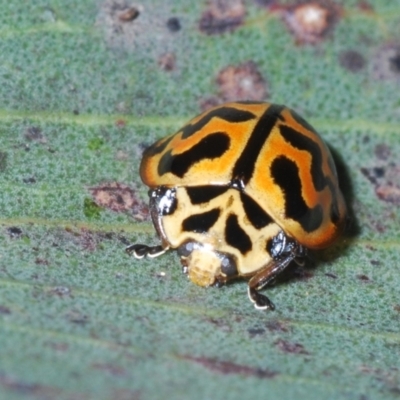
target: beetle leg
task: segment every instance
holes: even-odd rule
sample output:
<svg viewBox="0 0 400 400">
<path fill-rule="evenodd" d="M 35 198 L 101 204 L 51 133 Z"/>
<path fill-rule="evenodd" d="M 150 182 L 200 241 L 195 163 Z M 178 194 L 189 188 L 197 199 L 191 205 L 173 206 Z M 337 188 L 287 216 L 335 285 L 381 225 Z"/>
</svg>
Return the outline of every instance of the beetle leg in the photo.
<svg viewBox="0 0 400 400">
<path fill-rule="evenodd" d="M 133 254 L 134 258 L 141 259 L 146 256 L 150 258 L 154 258 L 159 256 L 165 253 L 169 248 L 170 247 L 164 247 L 160 245 L 154 246 L 149 246 L 142 244 L 135 244 L 128 246 L 125 251 L 129 254 Z"/>
<path fill-rule="evenodd" d="M 290 263 L 295 257 L 294 255 L 290 255 L 285 258 L 277 261 L 273 261 L 261 270 L 255 275 L 251 278 L 248 284 L 248 295 L 250 299 L 254 304 L 255 308 L 262 310 L 269 309 L 274 310 L 275 306 L 271 300 L 266 296 L 259 293 L 259 291 L 268 285 L 282 272 L 287 268 Z"/>
</svg>

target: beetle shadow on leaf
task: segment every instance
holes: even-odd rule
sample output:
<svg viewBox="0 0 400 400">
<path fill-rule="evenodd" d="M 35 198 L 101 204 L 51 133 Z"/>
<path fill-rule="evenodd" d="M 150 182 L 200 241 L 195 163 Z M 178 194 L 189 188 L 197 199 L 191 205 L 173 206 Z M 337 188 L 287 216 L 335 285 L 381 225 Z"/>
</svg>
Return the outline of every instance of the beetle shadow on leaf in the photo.
<svg viewBox="0 0 400 400">
<path fill-rule="evenodd" d="M 336 166 L 338 176 L 339 186 L 345 200 L 347 208 L 347 216 L 346 225 L 342 236 L 344 240 L 339 240 L 339 244 L 325 250 L 316 252 L 317 258 L 321 255 L 321 258 L 325 260 L 328 258 L 330 260 L 343 253 L 349 246 L 355 237 L 359 235 L 361 230 L 358 220 L 353 208 L 354 200 L 354 187 L 351 181 L 349 170 L 340 153 L 330 145 L 328 145 L 329 149 L 330 150 Z"/>
</svg>

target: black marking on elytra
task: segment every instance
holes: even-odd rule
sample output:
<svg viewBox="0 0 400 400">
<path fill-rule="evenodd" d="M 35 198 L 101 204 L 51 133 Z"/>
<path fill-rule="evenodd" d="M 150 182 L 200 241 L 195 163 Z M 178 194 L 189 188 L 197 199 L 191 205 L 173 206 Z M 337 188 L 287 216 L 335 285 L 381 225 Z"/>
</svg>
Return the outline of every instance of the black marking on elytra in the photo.
<svg viewBox="0 0 400 400">
<path fill-rule="evenodd" d="M 181 178 L 182 178 L 189 169 L 196 163 L 206 159 L 213 159 L 221 156 L 229 149 L 230 143 L 230 138 L 225 132 L 216 132 L 206 136 L 196 144 L 192 146 L 189 150 L 180 154 L 173 155 L 171 150 L 165 153 L 160 159 L 158 166 L 158 173 L 160 176 L 169 172 Z"/>
<path fill-rule="evenodd" d="M 204 233 L 208 231 L 215 223 L 217 221 L 220 214 L 220 208 L 216 208 L 209 211 L 203 213 L 192 215 L 186 218 L 182 223 L 182 230 L 187 231 L 199 233 Z"/>
<path fill-rule="evenodd" d="M 302 190 L 301 181 L 299 175 L 299 170 L 296 163 L 284 156 L 280 156 L 273 161 L 271 165 L 271 174 L 276 184 L 280 186 L 284 194 L 285 200 L 285 216 L 298 222 L 306 232 L 311 232 L 319 228 L 323 220 L 323 210 L 321 205 L 317 205 L 313 208 L 309 208 L 302 197 Z"/>
<path fill-rule="evenodd" d="M 182 133 L 181 139 L 185 139 L 191 136 L 208 124 L 212 118 L 216 117 L 232 123 L 238 123 L 247 121 L 256 118 L 256 115 L 248 111 L 242 110 L 236 108 L 228 107 L 220 107 L 206 113 L 200 120 L 192 124 L 188 124 L 181 129 Z"/>
<path fill-rule="evenodd" d="M 225 239 L 228 244 L 237 249 L 243 254 L 245 254 L 252 249 L 252 243 L 250 238 L 247 234 L 241 227 L 238 222 L 238 217 L 234 214 L 230 214 L 227 219 L 226 223 L 225 232 Z"/>
<path fill-rule="evenodd" d="M 316 142 L 297 131 L 285 125 L 280 126 L 280 131 L 284 139 L 294 147 L 298 149 L 303 151 L 307 151 L 311 156 L 311 169 L 310 171 L 314 186 L 317 191 L 323 190 L 327 184 L 327 179 L 324 174 L 322 168 L 323 161 L 323 157 L 319 146 Z"/>
<path fill-rule="evenodd" d="M 259 153 L 276 123 L 277 119 L 285 106 L 272 104 L 259 119 L 246 145 L 234 166 L 232 173 L 232 179 L 239 177 L 246 185 L 250 179 L 251 179 Z"/>
<path fill-rule="evenodd" d="M 272 219 L 264 210 L 258 203 L 249 196 L 242 192 L 241 191 L 240 195 L 243 206 L 246 214 L 250 222 L 256 229 L 260 229 L 264 227 L 269 224 L 274 222 Z"/>
<path fill-rule="evenodd" d="M 192 204 L 196 205 L 199 204 L 206 203 L 224 193 L 229 189 L 225 186 L 206 185 L 202 186 L 190 187 L 185 188 Z"/>
<path fill-rule="evenodd" d="M 143 156 L 144 157 L 150 157 L 163 152 L 168 145 L 171 141 L 173 139 L 173 135 L 161 142 L 160 144 L 159 141 L 155 143 L 146 149 L 145 150 Z"/>
</svg>

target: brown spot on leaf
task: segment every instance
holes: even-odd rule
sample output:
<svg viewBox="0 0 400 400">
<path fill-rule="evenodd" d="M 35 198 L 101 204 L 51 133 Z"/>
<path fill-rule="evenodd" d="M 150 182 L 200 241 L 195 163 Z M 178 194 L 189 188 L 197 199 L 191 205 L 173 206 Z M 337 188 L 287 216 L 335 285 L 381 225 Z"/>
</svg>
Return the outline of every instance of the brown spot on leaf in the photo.
<svg viewBox="0 0 400 400">
<path fill-rule="evenodd" d="M 375 11 L 373 7 L 369 2 L 365 0 L 362 0 L 357 3 L 357 5 L 358 9 L 363 12 L 368 13 L 374 13 L 374 11 Z"/>
<path fill-rule="evenodd" d="M 224 101 L 248 100 L 259 101 L 263 100 L 268 96 L 266 83 L 257 66 L 253 61 L 248 61 L 241 64 L 228 66 L 219 72 L 216 80 L 219 90 L 219 96 Z"/>
<path fill-rule="evenodd" d="M 297 354 L 303 354 L 307 355 L 311 353 L 305 350 L 304 346 L 298 343 L 294 343 L 287 341 L 283 339 L 279 339 L 274 343 L 278 348 L 278 349 L 286 353 Z"/>
<path fill-rule="evenodd" d="M 126 375 L 126 371 L 121 367 L 117 365 L 109 363 L 94 363 L 93 365 L 92 363 L 92 368 L 102 371 L 106 372 L 111 375 L 114 376 L 122 376 Z"/>
<path fill-rule="evenodd" d="M 383 201 L 397 205 L 400 205 L 400 166 L 393 163 L 389 163 L 389 166 L 385 167 L 361 168 L 361 171 L 367 178 L 375 187 L 375 192 L 378 198 Z"/>
<path fill-rule="evenodd" d="M 33 126 L 29 126 L 26 130 L 24 135 L 27 140 L 31 141 L 35 141 L 43 144 L 47 142 L 47 140 L 45 136 L 42 133 L 41 129 L 38 127 Z"/>
<path fill-rule="evenodd" d="M 380 160 L 386 161 L 389 157 L 390 157 L 391 153 L 390 147 L 386 144 L 382 143 L 375 146 L 375 148 L 374 152 L 376 157 Z"/>
<path fill-rule="evenodd" d="M 377 80 L 391 81 L 395 81 L 400 82 L 400 44 L 394 43 L 390 44 L 386 44 L 380 47 L 376 52 L 373 58 L 372 67 L 372 77 Z"/>
<path fill-rule="evenodd" d="M 7 315 L 11 314 L 11 310 L 7 307 L 2 305 L 0 305 L 0 315 Z"/>
<path fill-rule="evenodd" d="M 52 399 L 61 398 L 61 393 L 60 389 L 35 383 L 28 383 L 18 379 L 2 373 L 0 375 L 0 385 L 7 390 L 15 393 L 25 398 L 29 398 Z"/>
<path fill-rule="evenodd" d="M 371 265 L 378 267 L 379 266 L 382 264 L 381 261 L 377 260 L 370 260 Z"/>
<path fill-rule="evenodd" d="M 314 1 L 302 1 L 290 6 L 284 7 L 283 9 L 282 16 L 285 23 L 290 31 L 295 37 L 297 43 L 302 44 L 316 44 L 325 39 L 332 30 L 341 15 L 341 9 L 337 4 L 329 0 L 318 0 Z"/>
<path fill-rule="evenodd" d="M 376 188 L 376 193 L 379 199 L 388 202 L 398 205 L 400 205 L 400 188 L 399 186 L 387 185 L 381 185 Z"/>
<path fill-rule="evenodd" d="M 357 278 L 358 279 L 365 282 L 369 282 L 370 280 L 370 279 L 367 275 L 363 274 L 359 274 L 356 276 Z"/>
<path fill-rule="evenodd" d="M 63 352 L 65 352 L 70 349 L 68 343 L 62 342 L 56 342 L 50 341 L 52 342 L 46 342 L 45 345 L 55 350 L 56 351 Z"/>
<path fill-rule="evenodd" d="M 67 314 L 67 319 L 71 322 L 78 325 L 85 325 L 88 321 L 89 320 L 88 316 L 79 311 L 75 310 L 70 310 Z"/>
<path fill-rule="evenodd" d="M 119 128 L 122 128 L 126 126 L 126 121 L 122 119 L 117 119 L 115 122 L 115 126 Z"/>
<path fill-rule="evenodd" d="M 105 183 L 89 189 L 92 195 L 94 201 L 98 206 L 108 208 L 116 212 L 133 211 L 134 217 L 142 220 L 147 218 L 149 212 L 147 205 L 140 201 L 136 195 L 135 191 L 127 185 L 117 182 L 113 182 L 109 183 Z"/>
<path fill-rule="evenodd" d="M 174 53 L 163 53 L 158 59 L 158 64 L 162 70 L 169 72 L 170 71 L 174 70 L 176 67 L 176 57 Z"/>
<path fill-rule="evenodd" d="M 105 40 L 109 46 L 130 51 L 135 50 L 139 48 L 151 57 L 157 56 L 171 47 L 172 38 L 174 34 L 170 32 L 165 22 L 165 16 L 171 13 L 171 6 L 172 2 L 162 2 L 155 7 L 144 1 L 140 3 L 134 3 L 129 0 L 104 0 L 100 5 L 96 23 L 99 28 L 104 34 Z"/>
<path fill-rule="evenodd" d="M 67 287 L 63 286 L 55 286 L 57 287 L 53 287 L 50 291 L 50 293 L 56 295 L 60 297 L 65 297 L 70 295 L 71 294 L 71 290 Z"/>
<path fill-rule="evenodd" d="M 119 388 L 117 389 L 113 389 L 111 393 L 110 398 L 114 400 L 139 400 L 141 399 L 141 395 L 140 391 L 131 390 L 123 388 Z"/>
<path fill-rule="evenodd" d="M 6 170 L 7 166 L 7 164 L 8 154 L 5 152 L 1 152 L 0 150 L 0 173 Z"/>
<path fill-rule="evenodd" d="M 43 265 L 48 266 L 50 264 L 48 260 L 43 258 L 37 257 L 35 260 L 35 264 L 39 265 Z"/>
<path fill-rule="evenodd" d="M 262 335 L 266 332 L 264 328 L 256 327 L 252 327 L 254 328 L 250 328 L 247 330 L 251 338 Z"/>
<path fill-rule="evenodd" d="M 244 4 L 242 0 L 209 0 L 207 8 L 203 13 L 199 22 L 199 28 L 201 32 L 209 35 L 216 34 L 220 34 L 233 31 L 243 23 L 246 12 Z"/>
<path fill-rule="evenodd" d="M 288 332 L 290 329 L 286 323 L 278 320 L 273 319 L 273 320 L 268 321 L 266 324 L 267 329 L 271 331 L 272 332 Z"/>
<path fill-rule="evenodd" d="M 181 24 L 179 19 L 175 17 L 172 17 L 167 20 L 167 28 L 168 28 L 170 32 L 178 32 L 181 28 Z"/>
<path fill-rule="evenodd" d="M 221 361 L 214 358 L 199 357 L 187 356 L 182 356 L 183 359 L 197 363 L 210 370 L 224 375 L 233 374 L 245 376 L 251 376 L 259 378 L 271 378 L 275 377 L 278 373 L 274 371 L 242 365 L 227 361 Z"/>
<path fill-rule="evenodd" d="M 82 248 L 87 251 L 91 252 L 96 250 L 99 238 L 89 230 L 82 228 L 81 230 L 80 241 Z"/>
<path fill-rule="evenodd" d="M 342 67 L 347 70 L 354 73 L 358 72 L 363 69 L 366 63 L 365 59 L 362 54 L 357 51 L 353 50 L 345 50 L 347 51 L 342 51 L 339 55 L 339 62 Z"/>
<path fill-rule="evenodd" d="M 140 13 L 139 9 L 133 6 L 120 10 L 117 10 L 117 15 L 118 19 L 122 22 L 129 22 L 134 20 L 139 17 Z"/>
<path fill-rule="evenodd" d="M 11 226 L 6 229 L 6 231 L 10 238 L 14 239 L 18 239 L 18 238 L 22 237 L 23 233 L 23 232 L 20 228 L 15 226 Z"/>
<path fill-rule="evenodd" d="M 325 273 L 325 276 L 329 277 L 333 279 L 337 279 L 337 276 L 335 274 L 331 273 L 327 272 L 329 273 Z"/>
<path fill-rule="evenodd" d="M 396 304 L 398 305 L 394 305 L 393 308 L 394 310 L 400 313 L 400 304 Z"/>
</svg>

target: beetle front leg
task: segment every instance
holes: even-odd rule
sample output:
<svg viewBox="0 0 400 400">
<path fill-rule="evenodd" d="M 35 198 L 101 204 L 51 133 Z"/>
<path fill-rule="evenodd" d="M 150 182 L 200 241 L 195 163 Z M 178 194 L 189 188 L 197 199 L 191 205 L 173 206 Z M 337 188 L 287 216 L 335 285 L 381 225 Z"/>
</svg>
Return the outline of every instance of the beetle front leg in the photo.
<svg viewBox="0 0 400 400">
<path fill-rule="evenodd" d="M 248 284 L 248 295 L 250 299 L 254 304 L 255 308 L 261 310 L 268 310 L 266 309 L 274 310 L 275 306 L 271 300 L 266 296 L 259 293 L 259 291 L 273 282 L 277 276 L 285 270 L 291 262 L 295 258 L 294 255 L 290 255 L 285 258 L 281 260 L 273 261 L 262 269 L 255 275 L 251 278 Z"/>
<path fill-rule="evenodd" d="M 161 245 L 153 246 L 149 246 L 142 244 L 135 244 L 128 246 L 125 250 L 128 254 L 133 255 L 136 259 L 141 259 L 146 256 L 150 258 L 154 258 L 159 256 L 165 253 L 169 248 L 170 247 L 164 247 Z"/>
</svg>

